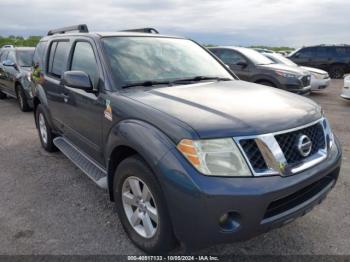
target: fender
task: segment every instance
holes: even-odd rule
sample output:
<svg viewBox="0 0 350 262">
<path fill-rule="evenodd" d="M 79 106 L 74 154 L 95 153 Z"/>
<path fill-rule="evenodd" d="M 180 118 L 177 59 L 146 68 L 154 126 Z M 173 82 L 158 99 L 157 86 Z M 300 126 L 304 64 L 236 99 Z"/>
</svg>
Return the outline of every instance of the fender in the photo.
<svg viewBox="0 0 350 262">
<path fill-rule="evenodd" d="M 253 77 L 251 82 L 257 83 L 257 81 L 268 81 L 272 83 L 278 88 L 280 88 L 280 83 L 274 79 L 274 78 L 268 75 L 263 74 L 259 74 Z"/>
<path fill-rule="evenodd" d="M 41 105 L 45 108 L 45 112 L 47 115 L 47 119 L 50 125 L 50 126 L 54 126 L 52 120 L 50 110 L 49 110 L 47 97 L 45 92 L 44 89 L 41 84 L 33 83 L 32 88 L 33 99 L 34 115 L 35 123 L 36 121 L 36 120 L 35 116 L 36 112 L 34 103 L 36 99 L 39 100 Z"/>
<path fill-rule="evenodd" d="M 138 153 L 147 163 L 157 176 L 156 168 L 157 164 L 168 151 L 176 147 L 173 141 L 161 131 L 157 128 L 144 121 L 130 119 L 121 121 L 111 128 L 106 143 L 105 153 L 106 159 L 106 164 L 108 172 L 108 188 L 110 193 L 113 192 L 113 180 L 115 165 L 113 165 L 113 152 L 119 148 L 127 147 Z"/>
</svg>

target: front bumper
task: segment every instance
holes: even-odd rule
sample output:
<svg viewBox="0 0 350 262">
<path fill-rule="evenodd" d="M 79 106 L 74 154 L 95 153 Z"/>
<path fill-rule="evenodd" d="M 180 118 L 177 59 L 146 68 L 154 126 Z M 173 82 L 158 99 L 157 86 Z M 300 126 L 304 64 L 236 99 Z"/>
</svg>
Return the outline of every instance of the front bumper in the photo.
<svg viewBox="0 0 350 262">
<path fill-rule="evenodd" d="M 248 239 L 277 227 L 281 226 L 308 212 L 316 205 L 320 203 L 335 184 L 339 173 L 341 162 L 341 150 L 337 140 L 336 145 L 330 152 L 326 160 L 316 166 L 296 175 L 286 177 L 276 176 L 264 177 L 234 178 L 212 177 L 199 174 L 188 163 L 176 149 L 169 151 L 159 163 L 157 168 L 161 179 L 162 186 L 167 203 L 175 234 L 180 242 L 192 249 L 200 248 L 215 244 Z M 325 182 L 321 188 L 313 194 L 309 193 L 289 208 L 287 204 L 282 209 L 278 208 L 273 211 L 270 209 L 280 205 L 282 200 L 288 200 L 294 196 L 299 195 L 307 189 L 314 186 L 320 181 Z M 228 213 L 229 223 L 219 223 L 220 217 Z"/>
<path fill-rule="evenodd" d="M 311 90 L 310 80 L 304 82 L 300 79 L 296 78 L 289 78 L 279 77 L 279 81 L 281 85 L 281 88 L 294 93 L 301 94 L 305 94 L 310 92 Z"/>
<path fill-rule="evenodd" d="M 345 82 L 345 84 L 343 88 L 342 93 L 340 96 L 345 99 L 350 99 L 350 83 Z"/>
<path fill-rule="evenodd" d="M 329 86 L 331 80 L 330 78 L 322 79 L 317 79 L 313 77 L 312 76 L 311 83 L 311 90 L 314 91 L 320 90 L 324 89 Z"/>
</svg>

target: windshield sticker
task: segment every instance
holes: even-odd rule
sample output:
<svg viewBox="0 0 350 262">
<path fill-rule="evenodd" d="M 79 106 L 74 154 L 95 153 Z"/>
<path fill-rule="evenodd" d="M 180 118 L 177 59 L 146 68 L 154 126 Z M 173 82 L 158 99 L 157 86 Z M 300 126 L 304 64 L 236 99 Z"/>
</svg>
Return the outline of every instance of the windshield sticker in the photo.
<svg viewBox="0 0 350 262">
<path fill-rule="evenodd" d="M 106 100 L 106 109 L 104 111 L 104 116 L 107 120 L 112 121 L 112 109 L 110 105 L 110 100 Z"/>
</svg>

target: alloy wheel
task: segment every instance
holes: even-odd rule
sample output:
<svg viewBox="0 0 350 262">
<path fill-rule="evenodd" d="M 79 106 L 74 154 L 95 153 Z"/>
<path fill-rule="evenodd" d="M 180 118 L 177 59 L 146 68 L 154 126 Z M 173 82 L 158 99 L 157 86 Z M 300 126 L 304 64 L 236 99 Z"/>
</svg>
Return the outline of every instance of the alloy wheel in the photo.
<svg viewBox="0 0 350 262">
<path fill-rule="evenodd" d="M 145 238 L 152 238 L 156 234 L 159 223 L 159 219 L 157 207 L 152 194 L 149 188 L 146 183 L 139 178 L 135 177 L 128 177 L 124 182 L 122 188 L 122 200 L 124 211 L 132 228 L 141 236 Z"/>
<path fill-rule="evenodd" d="M 46 125 L 45 118 L 42 113 L 39 113 L 39 128 L 41 137 L 44 143 L 47 144 L 48 138 L 47 129 Z"/>
</svg>

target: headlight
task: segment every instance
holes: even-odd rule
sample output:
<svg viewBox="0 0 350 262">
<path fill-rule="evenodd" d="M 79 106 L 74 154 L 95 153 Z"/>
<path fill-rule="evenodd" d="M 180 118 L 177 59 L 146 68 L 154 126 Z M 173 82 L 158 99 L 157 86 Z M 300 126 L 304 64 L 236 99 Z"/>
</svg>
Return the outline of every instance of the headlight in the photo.
<svg viewBox="0 0 350 262">
<path fill-rule="evenodd" d="M 319 79 L 324 79 L 324 75 L 316 73 L 312 73 L 312 74 L 315 78 L 321 80 Z"/>
<path fill-rule="evenodd" d="M 275 70 L 276 74 L 277 74 L 283 77 L 290 78 L 298 78 L 302 77 L 302 76 L 298 74 L 294 74 L 290 72 L 287 71 Z"/>
<path fill-rule="evenodd" d="M 241 153 L 232 138 L 226 138 L 224 139 L 193 140 L 183 139 L 177 146 L 178 149 L 193 166 L 200 172 L 205 175 L 212 176 L 252 176 L 252 175 Z"/>
</svg>

